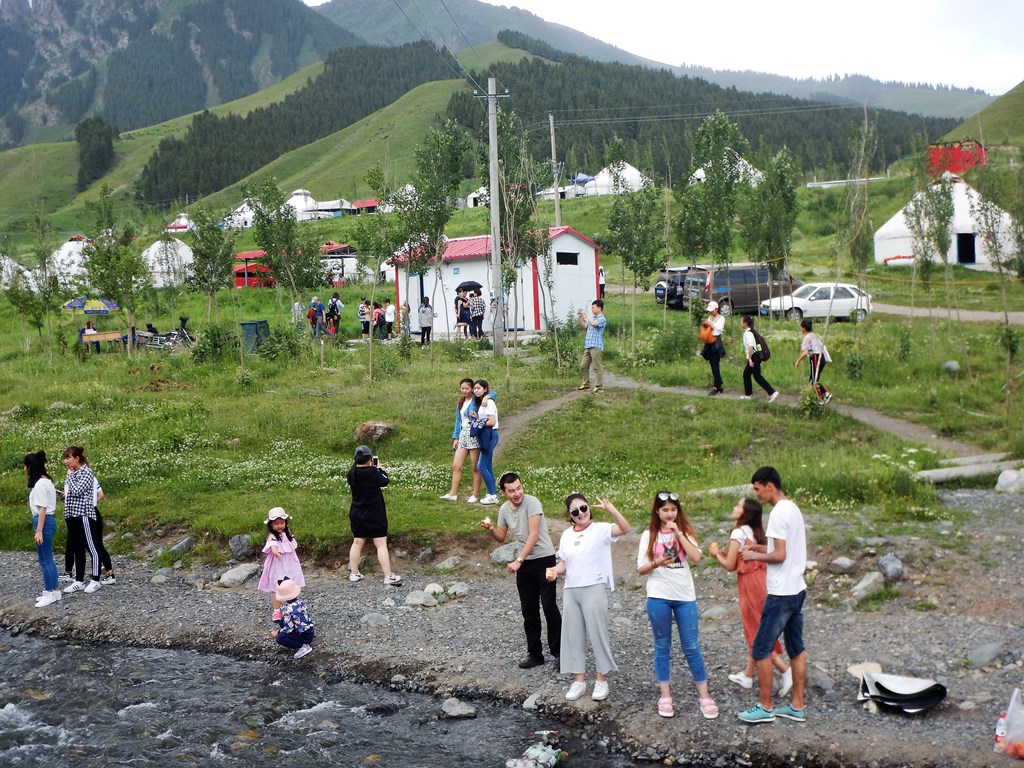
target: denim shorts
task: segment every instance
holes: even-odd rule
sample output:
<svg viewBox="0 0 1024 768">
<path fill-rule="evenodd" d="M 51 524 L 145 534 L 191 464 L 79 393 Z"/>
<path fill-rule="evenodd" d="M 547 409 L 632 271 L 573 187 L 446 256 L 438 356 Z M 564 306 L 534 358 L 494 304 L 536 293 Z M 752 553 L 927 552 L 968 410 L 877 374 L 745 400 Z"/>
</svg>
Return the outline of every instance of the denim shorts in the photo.
<svg viewBox="0 0 1024 768">
<path fill-rule="evenodd" d="M 770 658 L 776 640 L 782 635 L 787 653 L 790 659 L 805 651 L 803 636 L 803 619 L 802 608 L 806 595 L 805 590 L 797 594 L 787 596 L 767 595 L 763 609 L 760 623 L 751 650 L 752 657 L 756 660 Z"/>
</svg>

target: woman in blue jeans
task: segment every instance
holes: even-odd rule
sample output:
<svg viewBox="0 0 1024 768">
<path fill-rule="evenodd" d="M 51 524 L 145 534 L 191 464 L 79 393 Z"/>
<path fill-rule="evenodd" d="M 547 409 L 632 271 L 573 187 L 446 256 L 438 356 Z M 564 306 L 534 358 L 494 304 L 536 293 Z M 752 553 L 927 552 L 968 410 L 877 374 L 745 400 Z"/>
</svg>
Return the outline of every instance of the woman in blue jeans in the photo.
<svg viewBox="0 0 1024 768">
<path fill-rule="evenodd" d="M 641 535 L 637 559 L 638 574 L 647 575 L 647 612 L 651 624 L 654 642 L 655 671 L 660 691 L 657 707 L 658 714 L 667 718 L 675 715 L 670 689 L 670 659 L 673 622 L 678 629 L 682 649 L 697 689 L 701 713 L 707 719 L 717 718 L 719 711 L 708 690 L 706 669 L 698 643 L 698 612 L 693 579 L 688 563 L 701 561 L 701 552 L 694 530 L 680 506 L 678 493 L 659 492 L 653 501 L 648 529 Z"/>
<path fill-rule="evenodd" d="M 480 503 L 486 505 L 496 505 L 499 500 L 496 494 L 496 483 L 493 468 L 493 453 L 499 438 L 498 425 L 498 413 L 493 394 L 489 391 L 489 383 L 485 380 L 477 380 L 473 386 L 474 402 L 471 413 L 476 423 L 491 428 L 484 430 L 480 437 L 480 451 L 477 468 L 487 488 L 487 495 L 480 499 Z"/>
<path fill-rule="evenodd" d="M 57 504 L 56 488 L 46 471 L 46 454 L 42 451 L 25 455 L 23 465 L 28 478 L 29 502 L 38 560 L 43 578 L 44 590 L 35 603 L 36 607 L 44 607 L 60 600 L 62 595 L 58 587 L 58 573 L 53 557 L 53 540 L 56 530 L 56 523 L 54 515 Z"/>
</svg>

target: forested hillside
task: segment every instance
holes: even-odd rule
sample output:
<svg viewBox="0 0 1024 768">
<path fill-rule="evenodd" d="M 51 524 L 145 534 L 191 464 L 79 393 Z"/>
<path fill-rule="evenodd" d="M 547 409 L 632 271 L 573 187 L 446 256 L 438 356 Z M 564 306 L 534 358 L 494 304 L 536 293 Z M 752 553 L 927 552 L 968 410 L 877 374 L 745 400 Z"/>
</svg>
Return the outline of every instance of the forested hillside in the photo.
<svg viewBox="0 0 1024 768">
<path fill-rule="evenodd" d="M 827 178 L 843 178 L 850 165 L 851 140 L 863 122 L 863 110 L 785 97 L 724 89 L 700 79 L 679 78 L 669 72 L 611 63 L 598 63 L 572 55 L 557 65 L 538 59 L 495 65 L 491 71 L 510 95 L 501 107 L 516 111 L 525 122 L 536 159 L 551 157 L 546 114 L 555 114 L 558 154 L 565 158 L 567 175 L 596 172 L 603 164 L 603 147 L 614 136 L 626 140 L 634 165 L 650 167 L 662 179 L 675 181 L 690 165 L 690 137 L 705 117 L 718 109 L 728 114 L 750 141 L 754 153 L 773 153 L 785 145 L 791 150 L 805 174 L 817 173 Z M 914 116 L 877 109 L 868 115 L 877 128 L 878 145 L 871 164 L 876 172 L 913 150 L 915 140 L 934 141 L 953 127 L 954 120 Z M 471 130 L 479 130 L 485 115 L 481 101 L 468 94 L 454 94 L 447 114 Z"/>
<path fill-rule="evenodd" d="M 331 50 L 362 43 L 354 34 L 328 21 L 295 0 L 203 0 L 194 3 L 177 0 L 93 0 L 83 3 L 37 0 L 30 6 L 11 6 L 4 0 L 0 17 L 0 135 L 0 146 L 19 144 L 43 128 L 72 130 L 73 125 L 88 114 L 96 114 L 121 130 L 149 125 L 250 94 L 313 62 L 322 61 Z"/>
<path fill-rule="evenodd" d="M 184 138 L 165 137 L 143 170 L 137 185 L 137 197 L 143 205 L 169 206 L 176 201 L 203 196 L 229 186 L 291 150 L 302 147 L 354 123 L 393 102 L 421 83 L 451 78 L 456 65 L 453 57 L 421 42 L 391 49 L 364 47 L 342 49 L 329 56 L 322 75 L 279 103 L 252 111 L 248 116 L 228 115 L 221 118 L 206 111 L 196 116 Z"/>
</svg>

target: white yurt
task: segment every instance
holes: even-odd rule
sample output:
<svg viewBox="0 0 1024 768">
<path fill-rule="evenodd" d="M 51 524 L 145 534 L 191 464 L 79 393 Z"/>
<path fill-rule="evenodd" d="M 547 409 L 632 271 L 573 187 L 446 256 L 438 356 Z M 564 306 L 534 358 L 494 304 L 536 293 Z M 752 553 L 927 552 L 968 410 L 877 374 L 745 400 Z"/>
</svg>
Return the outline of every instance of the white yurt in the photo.
<svg viewBox="0 0 1024 768">
<path fill-rule="evenodd" d="M 167 237 L 156 241 L 141 253 L 152 273 L 155 288 L 181 286 L 190 272 L 193 261 L 193 250 L 179 238 Z"/>
<path fill-rule="evenodd" d="M 85 273 L 84 262 L 84 251 L 89 242 L 85 236 L 79 234 L 71 237 L 51 254 L 51 263 L 52 269 L 62 284 L 67 285 L 83 277 Z"/>
<path fill-rule="evenodd" d="M 622 192 L 636 192 L 646 184 L 652 183 L 640 171 L 628 163 L 621 162 L 617 171 L 618 183 L 616 181 L 615 174 L 610 166 L 601 169 L 595 177 L 584 184 L 584 194 L 589 197 L 616 194 Z"/>
</svg>

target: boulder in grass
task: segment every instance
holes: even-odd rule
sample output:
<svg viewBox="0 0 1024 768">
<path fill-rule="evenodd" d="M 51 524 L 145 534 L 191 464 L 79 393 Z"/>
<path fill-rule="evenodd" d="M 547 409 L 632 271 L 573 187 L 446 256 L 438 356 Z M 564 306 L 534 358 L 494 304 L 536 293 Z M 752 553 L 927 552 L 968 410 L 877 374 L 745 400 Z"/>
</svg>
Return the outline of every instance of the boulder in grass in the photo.
<svg viewBox="0 0 1024 768">
<path fill-rule="evenodd" d="M 369 444 L 388 438 L 394 431 L 394 424 L 380 421 L 368 421 L 360 424 L 355 431 L 355 438 L 358 443 L 363 444 Z"/>
</svg>

